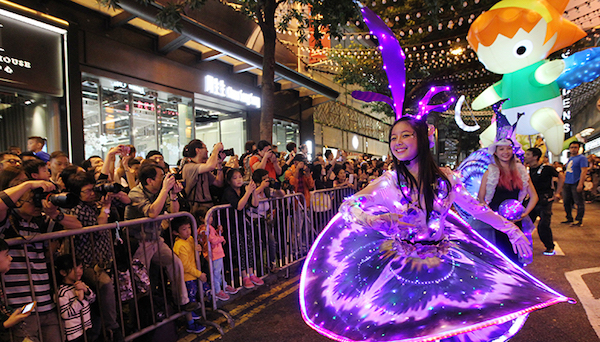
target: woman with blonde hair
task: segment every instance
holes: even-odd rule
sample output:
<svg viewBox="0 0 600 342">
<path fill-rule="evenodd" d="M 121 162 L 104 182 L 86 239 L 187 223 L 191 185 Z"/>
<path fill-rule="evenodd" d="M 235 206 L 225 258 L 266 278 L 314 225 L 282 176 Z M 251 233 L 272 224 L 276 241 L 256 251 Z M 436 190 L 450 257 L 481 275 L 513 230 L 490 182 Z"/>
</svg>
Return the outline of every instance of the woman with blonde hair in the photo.
<svg viewBox="0 0 600 342">
<path fill-rule="evenodd" d="M 523 226 L 522 219 L 527 222 L 526 226 L 534 228 L 528 215 L 534 208 L 538 201 L 538 197 L 527 170 L 524 165 L 518 162 L 513 151 L 514 144 L 512 140 L 503 138 L 488 147 L 489 154 L 493 154 L 494 159 L 494 163 L 490 164 L 487 171 L 483 175 L 479 192 L 477 197 L 481 203 L 486 203 L 493 211 L 498 212 L 501 203 L 509 199 L 513 199 L 522 202 L 529 195 L 529 201 L 527 206 L 523 211 L 520 217 L 513 220 L 518 227 L 523 230 Z M 525 263 L 529 263 L 531 258 L 523 259 L 519 259 L 518 255 L 514 253 L 508 237 L 503 233 L 489 226 L 482 227 L 482 225 L 477 224 L 473 226 L 478 232 L 495 245 L 506 255 L 515 262 Z M 525 229 L 526 232 L 530 233 L 529 229 Z"/>
</svg>

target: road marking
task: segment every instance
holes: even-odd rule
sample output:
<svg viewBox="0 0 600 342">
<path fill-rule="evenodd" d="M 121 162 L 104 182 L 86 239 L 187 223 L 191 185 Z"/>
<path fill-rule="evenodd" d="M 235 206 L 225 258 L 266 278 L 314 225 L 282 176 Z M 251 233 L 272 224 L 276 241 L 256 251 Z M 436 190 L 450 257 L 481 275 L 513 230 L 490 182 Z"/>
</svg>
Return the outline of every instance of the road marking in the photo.
<svg viewBox="0 0 600 342">
<path fill-rule="evenodd" d="M 229 313 L 235 320 L 235 325 L 237 326 L 263 310 L 265 308 L 274 302 L 282 299 L 298 289 L 299 276 L 296 276 L 270 289 L 253 300 L 245 303 L 234 308 Z M 248 308 L 253 306 L 264 300 L 265 300 L 295 283 L 297 283 L 286 291 L 281 293 L 274 297 L 265 304 L 262 304 L 253 309 L 236 320 L 236 315 Z M 195 334 L 189 334 L 178 340 L 178 342 L 190 342 L 196 339 L 199 336 Z M 221 335 L 217 333 L 212 335 L 201 341 L 213 341 L 221 337 Z M 219 324 L 226 322 L 227 321 L 223 316 L 212 322 Z M 232 329 L 228 326 L 223 329 L 224 333 Z"/>
<path fill-rule="evenodd" d="M 564 252 L 563 251 L 560 247 L 558 243 L 559 242 L 554 241 L 555 247 L 554 246 L 555 255 L 560 256 L 565 256 Z M 536 235 L 535 233 L 537 230 L 537 228 L 531 232 L 532 236 Z M 539 221 L 539 216 L 538 219 Z"/>
<path fill-rule="evenodd" d="M 249 312 L 243 315 L 238 319 L 236 321 L 236 329 L 240 325 L 244 323 L 254 316 L 262 311 L 266 308 L 271 305 L 275 302 L 284 298 L 298 290 L 300 284 L 297 284 L 292 287 L 286 291 L 273 298 L 273 300 L 259 306 L 253 309 Z M 207 342 L 214 341 L 223 337 L 217 333 L 205 338 L 207 339 L 199 340 L 202 342 Z M 223 331 L 225 334 L 233 328 L 228 326 L 223 329 Z"/>
<path fill-rule="evenodd" d="M 559 244 L 555 241 L 554 243 L 555 245 L 554 249 L 555 251 L 555 255 L 561 256 L 565 256 L 565 254 L 561 248 L 560 248 Z"/>
<path fill-rule="evenodd" d="M 590 322 L 598 337 L 600 338 L 600 299 L 596 299 L 583 279 L 582 276 L 586 274 L 595 273 L 600 273 L 600 267 L 596 267 L 594 268 L 590 268 L 571 271 L 564 273 L 567 279 L 571 285 L 584 308 L 589 321 Z"/>
</svg>

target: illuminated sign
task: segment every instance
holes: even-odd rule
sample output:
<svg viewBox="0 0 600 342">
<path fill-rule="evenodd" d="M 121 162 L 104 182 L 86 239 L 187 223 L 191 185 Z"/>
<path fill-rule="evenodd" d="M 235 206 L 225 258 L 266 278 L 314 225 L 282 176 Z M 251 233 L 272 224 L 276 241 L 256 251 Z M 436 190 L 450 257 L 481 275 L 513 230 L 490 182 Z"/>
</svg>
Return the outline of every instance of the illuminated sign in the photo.
<svg viewBox="0 0 600 342">
<path fill-rule="evenodd" d="M 237 90 L 225 84 L 225 81 L 219 79 L 208 74 L 205 78 L 205 91 L 208 93 L 232 100 L 238 102 L 246 104 L 248 106 L 253 106 L 257 108 L 261 108 L 261 98 L 252 94 L 254 93 L 247 93 L 242 90 Z"/>
<path fill-rule="evenodd" d="M 563 104 L 563 108 L 562 119 L 564 123 L 564 127 L 565 139 L 569 138 L 571 135 L 571 127 L 569 122 L 568 122 L 571 118 L 571 111 L 570 109 L 571 105 L 571 101 L 570 96 L 571 90 L 563 89 L 562 88 Z"/>
<path fill-rule="evenodd" d="M 0 83 L 6 82 L 8 86 L 55 96 L 63 96 L 63 53 L 66 42 L 66 30 L 46 24 L 30 18 L 0 9 Z"/>
</svg>

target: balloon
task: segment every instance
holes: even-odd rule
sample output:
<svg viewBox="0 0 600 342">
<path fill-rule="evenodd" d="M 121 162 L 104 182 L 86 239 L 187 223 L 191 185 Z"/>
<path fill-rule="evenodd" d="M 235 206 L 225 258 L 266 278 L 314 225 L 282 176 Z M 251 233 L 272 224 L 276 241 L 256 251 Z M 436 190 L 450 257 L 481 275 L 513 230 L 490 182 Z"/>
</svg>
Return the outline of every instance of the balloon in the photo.
<svg viewBox="0 0 600 342">
<path fill-rule="evenodd" d="M 543 134 L 550 150 L 555 154 L 560 154 L 564 137 L 561 118 L 563 109 L 561 92 L 556 80 L 564 70 L 567 61 L 546 59 L 551 53 L 570 45 L 586 36 L 585 32 L 561 16 L 569 0 L 502 0 L 475 20 L 470 28 L 467 38 L 480 60 L 489 71 L 503 75 L 501 80 L 481 93 L 473 102 L 472 109 L 479 110 L 505 99 L 502 110 L 511 125 L 516 124 L 516 133 L 524 135 Z M 568 61 L 569 65 L 586 57 L 579 56 Z"/>
<path fill-rule="evenodd" d="M 513 220 L 521 218 L 524 211 L 524 208 L 520 201 L 513 199 L 507 199 L 500 204 L 498 212 L 499 214 L 509 220 Z"/>
</svg>

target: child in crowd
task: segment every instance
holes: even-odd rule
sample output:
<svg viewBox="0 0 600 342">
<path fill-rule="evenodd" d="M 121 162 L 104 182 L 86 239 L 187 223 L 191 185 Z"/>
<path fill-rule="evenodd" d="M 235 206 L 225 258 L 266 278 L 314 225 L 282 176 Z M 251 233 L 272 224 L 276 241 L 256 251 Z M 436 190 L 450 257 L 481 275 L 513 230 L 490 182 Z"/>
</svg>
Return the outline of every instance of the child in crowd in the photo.
<svg viewBox="0 0 600 342">
<path fill-rule="evenodd" d="M 196 251 L 200 251 L 200 246 L 195 244 L 192 234 L 191 221 L 188 216 L 183 216 L 172 219 L 171 223 L 172 231 L 176 235 L 176 239 L 173 248 L 174 253 L 179 257 L 183 265 L 184 273 L 184 279 L 190 302 L 196 302 L 198 291 L 198 279 L 203 282 L 207 282 L 206 274 L 198 270 L 196 262 Z M 192 312 L 186 313 L 187 325 L 187 332 L 192 333 L 200 333 L 207 328 L 195 321 L 199 316 Z"/>
<path fill-rule="evenodd" d="M 21 322 L 33 312 L 29 311 L 26 313 L 22 313 L 23 308 L 19 308 L 14 310 L 4 302 L 4 294 L 2 289 L 0 286 L 0 341 L 10 340 L 10 336 L 8 336 L 8 329 Z M 9 254 L 9 246 L 4 240 L 0 238 L 0 275 L 6 273 L 10 268 L 12 258 Z"/>
<path fill-rule="evenodd" d="M 239 169 L 232 169 L 227 172 L 226 179 L 230 186 L 225 189 L 223 193 L 223 203 L 229 203 L 232 207 L 230 214 L 233 224 L 230 228 L 232 238 L 236 238 L 239 243 L 238 250 L 240 257 L 240 267 L 242 275 L 242 284 L 244 288 L 251 289 L 257 286 L 263 285 L 264 281 L 254 274 L 255 258 L 255 244 L 258 244 L 258 239 L 254 239 L 253 229 L 252 225 L 244 223 L 244 212 L 247 207 L 252 206 L 256 207 L 258 204 L 258 198 L 253 195 L 257 187 L 252 179 L 245 187 L 243 178 Z M 238 211 L 237 215 L 234 211 Z"/>
<path fill-rule="evenodd" d="M 76 259 L 74 263 L 72 254 L 66 254 L 56 258 L 55 263 L 56 273 L 60 284 L 58 291 L 58 301 L 61 316 L 64 322 L 67 341 L 85 341 L 84 331 L 92 327 L 92 323 L 90 311 L 90 305 L 95 299 L 95 295 L 85 283 L 80 280 L 83 274 L 83 267 L 81 259 Z"/>
<path fill-rule="evenodd" d="M 212 277 L 213 290 L 217 299 L 225 301 L 230 299 L 229 294 L 235 294 L 239 290 L 225 283 L 224 291 L 221 287 L 223 283 L 223 270 L 224 264 L 223 259 L 225 255 L 222 245 L 226 242 L 224 237 L 222 235 L 223 227 L 219 225 L 217 230 L 212 225 L 212 217 L 210 217 L 208 225 L 210 232 L 208 239 L 203 239 L 203 255 L 206 260 L 208 260 L 208 242 L 209 242 L 212 250 L 213 272 Z M 206 235 L 206 225 L 200 217 L 200 226 L 198 229 L 198 236 Z"/>
</svg>

